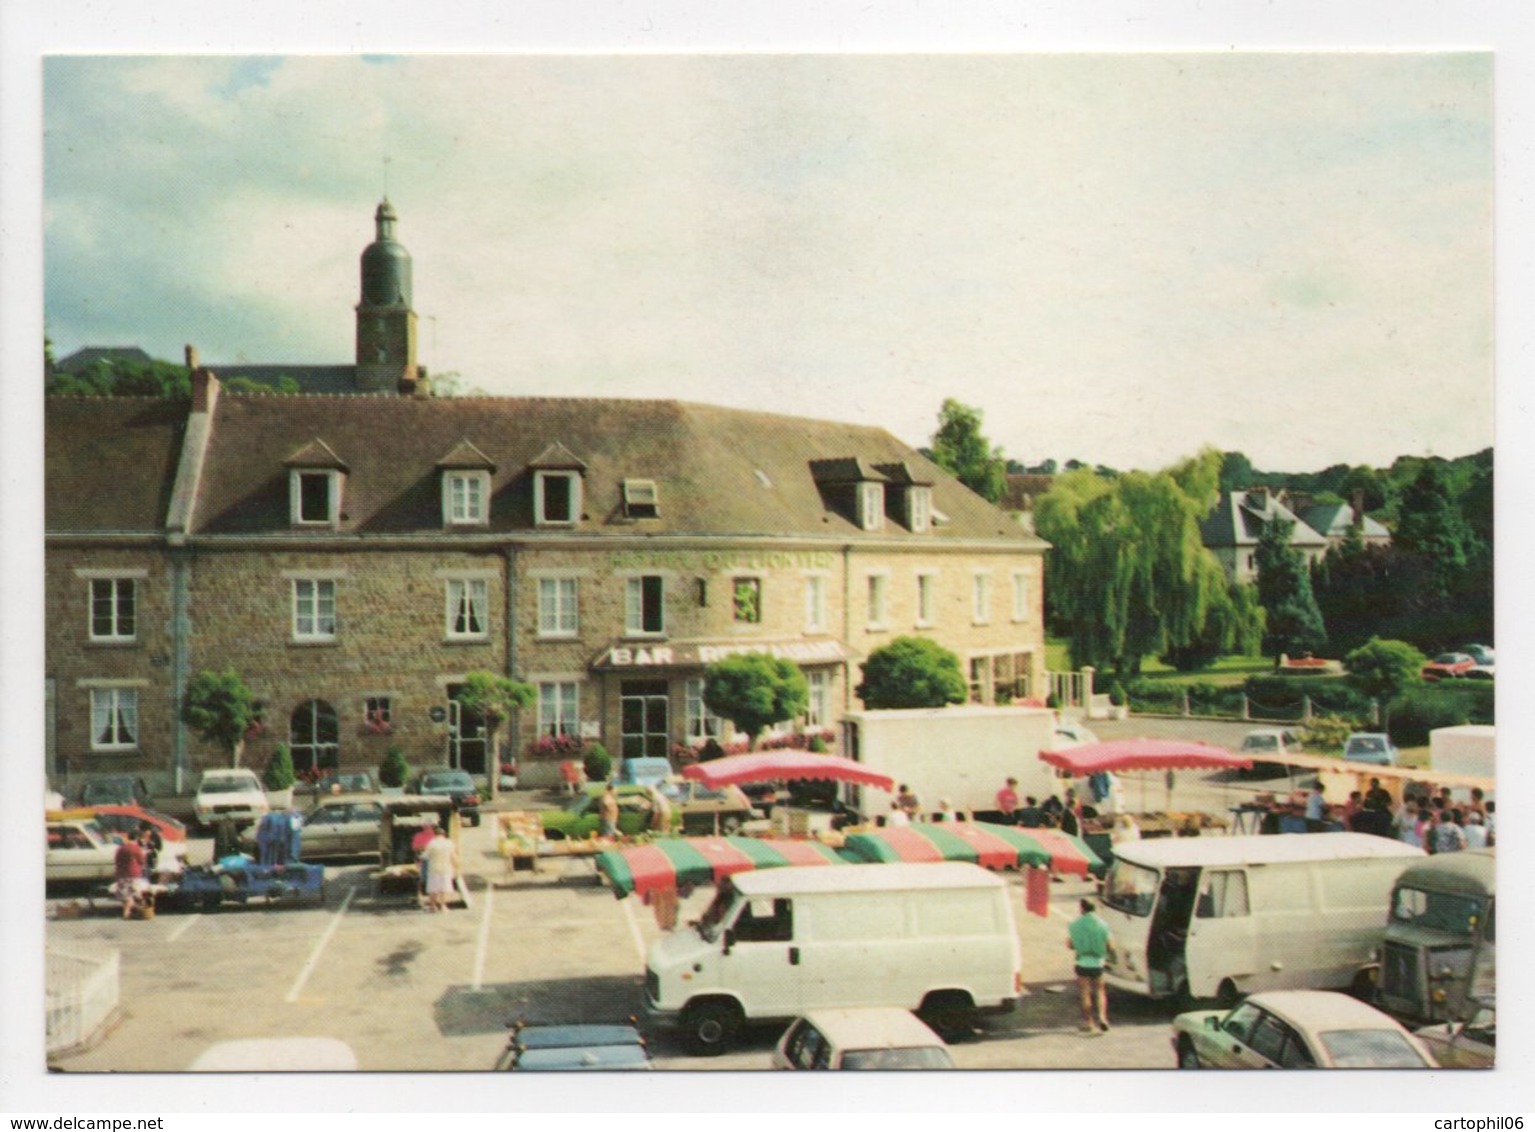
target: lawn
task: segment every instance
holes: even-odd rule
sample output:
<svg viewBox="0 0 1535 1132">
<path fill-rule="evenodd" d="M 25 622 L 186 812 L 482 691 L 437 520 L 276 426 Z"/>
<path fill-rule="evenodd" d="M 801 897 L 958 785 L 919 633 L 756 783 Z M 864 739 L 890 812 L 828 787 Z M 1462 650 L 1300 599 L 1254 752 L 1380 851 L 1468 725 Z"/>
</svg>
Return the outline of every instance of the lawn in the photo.
<svg viewBox="0 0 1535 1132">
<path fill-rule="evenodd" d="M 1218 685 L 1241 685 L 1249 676 L 1269 674 L 1275 670 L 1273 660 L 1262 657 L 1229 656 L 1221 658 L 1209 668 L 1193 672 L 1180 672 L 1156 659 L 1149 658 L 1142 663 L 1141 678 L 1177 683 L 1203 682 Z M 1067 639 L 1050 637 L 1046 642 L 1046 663 L 1049 671 L 1062 672 L 1071 670 Z M 1095 683 L 1101 687 L 1106 687 L 1111 678 L 1108 674 L 1100 674 Z"/>
</svg>

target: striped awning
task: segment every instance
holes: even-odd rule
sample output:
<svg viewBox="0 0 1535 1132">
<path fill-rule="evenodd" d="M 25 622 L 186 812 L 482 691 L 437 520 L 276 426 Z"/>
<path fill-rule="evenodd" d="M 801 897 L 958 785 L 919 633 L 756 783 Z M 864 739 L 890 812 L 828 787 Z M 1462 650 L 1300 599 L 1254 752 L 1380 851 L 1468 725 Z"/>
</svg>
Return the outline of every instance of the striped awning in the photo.
<svg viewBox="0 0 1535 1132">
<path fill-rule="evenodd" d="M 946 822 L 894 827 L 848 835 L 843 852 L 867 863 L 966 861 L 991 869 L 1017 868 L 1033 866 L 1085 876 L 1090 870 L 1102 868 L 1103 862 L 1082 839 L 1052 829 L 1035 829 L 974 822 Z"/>
<path fill-rule="evenodd" d="M 664 838 L 643 844 L 606 850 L 596 855 L 596 869 L 608 878 L 617 897 L 623 898 L 632 892 L 642 896 L 654 891 L 715 883 L 735 873 L 775 867 L 847 863 L 833 848 L 815 841 L 722 836 L 693 838 Z"/>
</svg>

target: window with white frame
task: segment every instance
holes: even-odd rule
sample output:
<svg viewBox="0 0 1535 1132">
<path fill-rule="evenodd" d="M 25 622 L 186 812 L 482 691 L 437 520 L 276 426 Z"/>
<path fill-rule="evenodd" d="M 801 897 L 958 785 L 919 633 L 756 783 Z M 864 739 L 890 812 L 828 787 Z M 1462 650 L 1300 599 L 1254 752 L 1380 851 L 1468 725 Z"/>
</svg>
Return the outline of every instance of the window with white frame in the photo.
<svg viewBox="0 0 1535 1132">
<path fill-rule="evenodd" d="M 541 578 L 538 582 L 539 611 L 538 632 L 539 637 L 574 637 L 578 635 L 578 583 L 576 578 Z"/>
<path fill-rule="evenodd" d="M 580 519 L 582 502 L 581 475 L 574 471 L 540 471 L 535 472 L 535 524 L 540 525 L 562 525 L 575 524 Z"/>
<path fill-rule="evenodd" d="M 294 525 L 333 526 L 338 522 L 340 511 L 340 472 L 333 469 L 293 469 L 290 474 L 290 498 L 291 520 Z"/>
<path fill-rule="evenodd" d="M 805 577 L 805 630 L 809 632 L 820 632 L 826 630 L 826 577 L 817 575 Z"/>
<path fill-rule="evenodd" d="M 622 484 L 626 518 L 658 518 L 658 493 L 655 481 L 650 479 L 625 479 Z"/>
<path fill-rule="evenodd" d="M 363 726 L 365 731 L 371 734 L 389 734 L 392 730 L 392 705 L 390 696 L 370 696 L 364 698 L 364 709 Z"/>
<path fill-rule="evenodd" d="M 968 683 L 969 701 L 973 703 L 983 703 L 991 682 L 991 658 L 987 656 L 975 656 L 969 660 L 969 678 Z"/>
<path fill-rule="evenodd" d="M 931 488 L 927 486 L 913 485 L 906 489 L 907 521 L 909 529 L 915 533 L 925 533 L 930 529 L 932 516 L 932 503 Z"/>
<path fill-rule="evenodd" d="M 864 482 L 859 485 L 860 495 L 860 526 L 866 531 L 876 531 L 882 529 L 884 518 L 884 484 L 877 482 Z"/>
<path fill-rule="evenodd" d="M 484 471 L 451 471 L 443 476 L 444 496 L 443 500 L 445 523 L 452 525 L 484 525 L 488 523 L 489 473 Z"/>
<path fill-rule="evenodd" d="M 1017 621 L 1027 621 L 1029 613 L 1029 596 L 1028 577 L 1025 572 L 1017 571 L 1012 574 L 1012 620 Z"/>
<path fill-rule="evenodd" d="M 336 606 L 336 584 L 334 579 L 294 579 L 292 585 L 292 632 L 294 640 L 305 641 L 334 640 L 337 629 Z"/>
<path fill-rule="evenodd" d="M 700 744 L 712 738 L 718 740 L 724 734 L 724 721 L 718 716 L 709 711 L 704 700 L 704 679 L 690 679 L 685 682 L 685 723 L 687 740 L 693 744 Z"/>
<path fill-rule="evenodd" d="M 804 719 L 807 729 L 818 730 L 826 727 L 830 718 L 830 673 L 824 669 L 813 669 L 806 672 L 808 688 L 808 694 Z"/>
<path fill-rule="evenodd" d="M 448 640 L 483 640 L 489 637 L 488 602 L 488 583 L 485 579 L 466 578 L 462 579 L 448 579 L 446 583 L 446 616 L 445 633 Z"/>
<path fill-rule="evenodd" d="M 992 578 L 990 574 L 984 573 L 974 575 L 973 588 L 973 619 L 975 623 L 982 624 L 989 622 L 991 618 L 991 604 Z"/>
<path fill-rule="evenodd" d="M 934 620 L 936 575 L 923 573 L 917 575 L 917 626 L 930 626 Z"/>
<path fill-rule="evenodd" d="M 664 578 L 658 574 L 626 578 L 625 629 L 626 635 L 659 635 L 665 632 L 664 609 Z"/>
<path fill-rule="evenodd" d="M 545 737 L 576 736 L 579 732 L 579 712 L 580 684 L 576 681 L 544 681 L 539 683 L 538 716 L 539 736 Z"/>
<path fill-rule="evenodd" d="M 868 623 L 871 628 L 883 627 L 886 623 L 887 609 L 887 576 L 882 574 L 870 574 L 867 579 L 868 591 Z"/>
<path fill-rule="evenodd" d="M 98 751 L 114 751 L 133 750 L 137 748 L 138 721 L 138 693 L 136 689 L 120 688 L 97 688 L 90 691 L 91 713 L 91 749 Z"/>
<path fill-rule="evenodd" d="M 90 581 L 90 638 L 94 641 L 131 641 L 136 639 L 136 581 L 131 578 L 97 578 Z"/>
</svg>

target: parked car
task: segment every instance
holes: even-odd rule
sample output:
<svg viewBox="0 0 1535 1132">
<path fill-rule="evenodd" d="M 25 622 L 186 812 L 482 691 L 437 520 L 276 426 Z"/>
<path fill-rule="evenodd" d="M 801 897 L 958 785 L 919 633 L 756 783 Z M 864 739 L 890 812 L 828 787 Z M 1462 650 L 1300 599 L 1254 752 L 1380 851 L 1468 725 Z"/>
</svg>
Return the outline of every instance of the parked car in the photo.
<svg viewBox="0 0 1535 1132">
<path fill-rule="evenodd" d="M 299 830 L 301 860 L 309 860 L 330 857 L 369 856 L 378 858 L 380 854 L 380 837 L 384 808 L 381 796 L 366 794 L 323 796 L 312 811 L 304 817 Z M 242 839 L 242 845 L 255 847 L 255 837 L 253 828 Z"/>
<path fill-rule="evenodd" d="M 117 844 L 92 820 L 73 819 L 46 822 L 45 884 L 110 881 L 114 878 Z"/>
<path fill-rule="evenodd" d="M 460 769 L 439 767 L 421 770 L 410 779 L 405 788 L 406 794 L 443 796 L 451 798 L 462 821 L 471 826 L 479 826 L 481 818 L 480 811 L 481 799 L 478 788 L 469 773 Z"/>
<path fill-rule="evenodd" d="M 1495 651 L 1492 647 L 1480 644 L 1468 644 L 1463 646 L 1457 651 L 1471 656 L 1478 666 L 1491 667 L 1495 662 Z"/>
<path fill-rule="evenodd" d="M 1245 774 L 1252 777 L 1265 778 L 1287 773 L 1288 764 L 1280 760 L 1287 754 L 1301 752 L 1300 737 L 1290 730 L 1281 728 L 1260 728 L 1249 731 L 1244 738 L 1238 753 L 1252 759 L 1254 764 Z"/>
<path fill-rule="evenodd" d="M 206 828 L 227 818 L 242 824 L 254 823 L 270 811 L 264 788 L 254 772 L 243 768 L 217 768 L 204 771 L 194 802 L 194 815 L 198 824 Z"/>
<path fill-rule="evenodd" d="M 1343 760 L 1385 766 L 1398 766 L 1400 752 L 1385 733 L 1353 733 L 1347 738 L 1343 753 Z"/>
<path fill-rule="evenodd" d="M 1484 1008 L 1468 1021 L 1442 1023 L 1423 1027 L 1414 1031 L 1442 1068 L 1492 1068 L 1495 1063 L 1495 1010 Z"/>
<path fill-rule="evenodd" d="M 1465 652 L 1446 652 L 1438 655 L 1421 669 L 1420 675 L 1425 681 L 1459 678 L 1477 666 L 1477 660 Z"/>
<path fill-rule="evenodd" d="M 1171 1040 L 1179 1068 L 1356 1068 L 1360 1069 L 1433 1068 L 1438 1066 L 1425 1044 L 1393 1018 L 1349 995 L 1330 991 L 1293 990 L 1255 993 L 1229 1011 L 1196 1011 L 1178 1015 L 1173 1021 Z"/>
<path fill-rule="evenodd" d="M 754 816 L 752 802 L 740 788 L 733 786 L 714 788 L 699 782 L 682 779 L 670 779 L 656 787 L 672 804 L 674 820 L 683 833 L 734 833 L 746 821 Z"/>
<path fill-rule="evenodd" d="M 1468 680 L 1495 681 L 1495 667 L 1492 663 L 1484 664 L 1479 663 L 1464 673 L 1462 678 Z"/>
<path fill-rule="evenodd" d="M 947 1044 L 929 1027 L 909 1011 L 892 1008 L 851 1008 L 814 1011 L 795 1021 L 784 1033 L 772 1055 L 772 1066 L 777 1069 L 915 1070 L 955 1068 Z"/>
<path fill-rule="evenodd" d="M 368 769 L 350 769 L 344 770 L 333 768 L 328 770 L 310 786 L 304 788 L 305 792 L 313 792 L 317 798 L 337 794 L 375 794 L 379 792 L 380 786 L 375 773 Z"/>
<path fill-rule="evenodd" d="M 52 817 L 93 820 L 109 835 L 133 836 L 146 823 L 154 827 L 164 842 L 184 842 L 187 838 L 187 827 L 174 817 L 135 805 L 101 805 L 54 813 Z"/>
<path fill-rule="evenodd" d="M 550 1071 L 649 1070 L 653 1068 L 645 1039 L 632 1024 L 571 1024 L 563 1025 L 514 1026 L 495 1068 L 504 1071 Z"/>
<path fill-rule="evenodd" d="M 542 811 L 540 815 L 543 836 L 549 840 L 578 839 L 595 835 L 600 827 L 599 800 L 605 789 L 601 784 L 587 787 L 586 793 L 575 798 L 562 808 Z M 652 820 L 653 806 L 649 788 L 641 786 L 621 786 L 616 788 L 619 805 L 618 832 L 633 836 L 649 828 Z"/>
<path fill-rule="evenodd" d="M 143 779 L 132 775 L 116 774 L 89 778 L 82 786 L 78 802 L 83 806 L 112 805 L 138 805 L 147 808 L 152 804 L 151 796 Z"/>
</svg>

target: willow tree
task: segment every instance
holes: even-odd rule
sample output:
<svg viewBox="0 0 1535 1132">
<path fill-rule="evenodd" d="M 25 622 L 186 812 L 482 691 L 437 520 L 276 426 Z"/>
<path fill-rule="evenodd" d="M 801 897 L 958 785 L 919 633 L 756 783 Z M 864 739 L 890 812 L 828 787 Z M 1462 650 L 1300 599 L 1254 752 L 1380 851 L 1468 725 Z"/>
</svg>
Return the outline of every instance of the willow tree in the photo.
<svg viewBox="0 0 1535 1132">
<path fill-rule="evenodd" d="M 1156 473 L 1127 472 L 1108 480 L 1084 469 L 1063 475 L 1035 507 L 1035 530 L 1053 545 L 1047 568 L 1053 613 L 1068 627 L 1072 663 L 1113 668 L 1120 677 L 1137 674 L 1144 659 L 1188 648 L 1217 631 L 1223 643 L 1251 640 L 1252 605 L 1235 597 L 1218 562 L 1203 546 L 1199 524 L 1217 498 L 1221 455 L 1208 449 L 1195 458 Z"/>
</svg>

